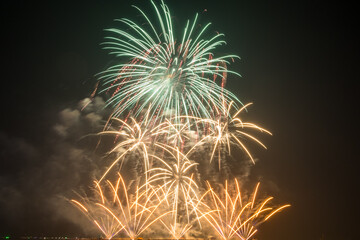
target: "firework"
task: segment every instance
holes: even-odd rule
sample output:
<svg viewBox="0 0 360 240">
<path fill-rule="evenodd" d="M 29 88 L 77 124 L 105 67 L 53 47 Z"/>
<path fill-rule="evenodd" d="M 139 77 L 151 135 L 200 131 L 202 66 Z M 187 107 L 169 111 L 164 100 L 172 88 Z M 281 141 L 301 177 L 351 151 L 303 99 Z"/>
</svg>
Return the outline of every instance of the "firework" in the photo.
<svg viewBox="0 0 360 240">
<path fill-rule="evenodd" d="M 228 73 L 239 74 L 227 69 L 230 59 L 238 58 L 238 56 L 230 55 L 215 57 L 213 51 L 216 47 L 224 45 L 223 34 L 217 34 L 207 39 L 203 38 L 211 23 L 206 24 L 203 28 L 198 29 L 197 14 L 192 22 L 188 21 L 182 35 L 177 37 L 174 31 L 170 11 L 162 0 L 160 8 L 152 1 L 157 17 L 157 21 L 153 23 L 147 15 L 139 8 L 135 7 L 143 17 L 144 24 L 138 24 L 128 19 L 117 20 L 126 26 L 127 30 L 112 28 L 106 30 L 113 35 L 105 38 L 108 40 L 104 44 L 104 48 L 110 50 L 110 54 L 117 56 L 120 62 L 100 73 L 100 79 L 103 84 L 102 92 L 112 93 L 106 104 L 114 107 L 113 117 L 119 116 L 123 114 L 127 114 L 138 117 L 144 109 L 150 109 L 150 118 L 154 119 L 156 123 L 163 122 L 164 118 L 172 119 L 182 115 L 204 118 L 211 118 L 225 110 L 224 103 L 229 104 L 231 100 L 235 101 L 236 105 L 240 102 L 234 94 L 224 88 Z"/>
<path fill-rule="evenodd" d="M 230 59 L 239 58 L 235 55 L 215 56 L 213 52 L 217 47 L 224 45 L 223 34 L 217 34 L 209 38 L 205 36 L 210 24 L 199 27 L 197 14 L 192 22 L 188 21 L 181 36 L 175 34 L 169 9 L 162 0 L 160 6 L 151 1 L 156 13 L 156 21 L 152 21 L 141 9 L 135 7 L 140 13 L 145 23 L 138 24 L 128 19 L 117 20 L 125 25 L 126 30 L 112 28 L 106 30 L 110 33 L 103 47 L 114 54 L 118 62 L 99 74 L 99 80 L 92 97 L 99 87 L 102 93 L 108 94 L 107 106 L 113 106 L 113 111 L 102 132 L 96 134 L 102 137 L 109 136 L 113 138 L 114 145 L 107 154 L 116 156 L 107 167 L 99 181 L 95 181 L 96 197 L 72 201 L 98 228 L 107 239 L 123 233 L 131 239 L 137 238 L 157 222 L 175 239 L 181 238 L 195 226 L 202 228 L 203 223 L 210 225 L 223 240 L 237 238 L 248 240 L 256 233 L 259 225 L 289 205 L 284 205 L 278 208 L 268 207 L 272 197 L 257 201 L 258 183 L 250 198 L 242 198 L 239 183 L 235 178 L 234 183 L 229 186 L 227 180 L 222 191 L 217 191 L 207 182 L 207 191 L 203 194 L 203 182 L 197 182 L 199 176 L 197 167 L 201 159 L 190 159 L 198 152 L 197 156 L 205 160 L 218 160 L 219 172 L 226 153 L 230 156 L 233 146 L 244 151 L 254 164 L 254 159 L 247 146 L 247 141 L 254 142 L 263 147 L 267 148 L 252 132 L 256 131 L 264 132 L 271 135 L 269 131 L 253 123 L 244 121 L 239 115 L 252 103 L 244 105 L 225 87 L 228 73 L 240 75 L 227 69 Z M 115 167 L 119 165 L 119 172 L 126 161 L 134 161 L 138 179 L 133 180 L 132 188 L 127 187 L 120 173 L 114 183 L 106 179 L 112 174 Z"/>
<path fill-rule="evenodd" d="M 259 225 L 267 220 L 276 213 L 285 208 L 291 205 L 284 205 L 274 210 L 273 207 L 267 207 L 267 203 L 274 198 L 269 197 L 262 201 L 257 201 L 256 199 L 260 182 L 258 183 L 250 199 L 244 200 L 241 193 L 238 181 L 235 179 L 231 190 L 226 180 L 222 195 L 217 193 L 208 182 L 208 191 L 203 196 L 201 200 L 204 201 L 205 208 L 207 212 L 204 216 L 204 218 L 213 228 L 222 239 L 227 240 L 233 238 L 234 236 L 238 237 L 242 240 L 248 240 L 256 233 Z"/>
<path fill-rule="evenodd" d="M 118 162 L 121 162 L 120 168 L 125 160 L 128 158 L 135 159 L 128 156 L 135 155 L 140 155 L 143 160 L 144 173 L 149 170 L 150 166 L 149 152 L 155 152 L 159 146 L 162 150 L 165 147 L 171 147 L 166 144 L 167 142 L 175 144 L 182 142 L 184 137 L 181 135 L 181 131 L 186 126 L 178 128 L 177 125 L 172 123 L 168 120 L 150 129 L 148 127 L 150 123 L 149 117 L 149 110 L 141 122 L 131 117 L 130 119 L 122 120 L 114 117 L 111 125 L 112 129 L 103 131 L 98 134 L 102 136 L 107 135 L 115 137 L 115 146 L 107 154 L 116 153 L 118 155 L 108 168 L 100 179 L 100 182 Z M 157 142 L 163 143 L 160 146 Z M 137 159 L 141 159 L 138 156 Z"/>
<path fill-rule="evenodd" d="M 226 152 L 231 156 L 231 146 L 233 145 L 242 150 L 243 150 L 253 163 L 255 163 L 252 155 L 246 146 L 244 140 L 249 139 L 255 142 L 261 146 L 266 149 L 266 146 L 258 139 L 252 135 L 246 132 L 245 130 L 250 129 L 255 130 L 266 133 L 271 135 L 271 132 L 253 123 L 249 122 L 245 122 L 239 117 L 240 113 L 244 111 L 252 103 L 248 103 L 238 110 L 232 116 L 231 111 L 233 107 L 233 102 L 231 102 L 225 111 L 216 119 L 206 119 L 192 118 L 196 120 L 196 128 L 198 129 L 198 124 L 201 124 L 203 135 L 202 139 L 195 144 L 189 151 L 188 154 L 197 149 L 198 146 L 207 142 L 212 145 L 212 149 L 211 153 L 210 162 L 212 161 L 217 153 L 218 163 L 220 170 L 222 156 L 220 155 Z"/>
<path fill-rule="evenodd" d="M 108 214 L 108 212 L 102 207 L 98 203 L 105 204 L 105 200 L 103 192 L 103 189 L 101 189 L 99 183 L 96 181 L 94 181 L 95 185 L 95 197 L 93 198 L 82 197 L 82 201 L 80 202 L 76 200 L 72 199 L 71 202 L 83 212 L 87 217 L 101 232 L 106 239 L 110 239 L 117 235 L 123 228 L 112 216 Z"/>
<path fill-rule="evenodd" d="M 167 198 L 160 198 L 158 192 L 162 190 L 162 187 L 148 189 L 141 191 L 137 186 L 134 195 L 128 195 L 130 190 L 126 185 L 124 180 L 120 174 L 115 184 L 113 184 L 109 181 L 107 181 L 108 189 L 102 188 L 98 182 L 95 182 L 98 192 L 99 200 L 95 201 L 84 197 L 83 200 L 88 207 L 76 200 L 71 201 L 80 208 L 95 224 L 99 228 L 106 238 L 111 238 L 118 234 L 121 231 L 132 239 L 136 238 L 150 227 L 151 225 L 171 212 L 169 211 L 163 211 L 159 213 L 157 211 Z"/>
<path fill-rule="evenodd" d="M 167 199 L 168 206 L 171 208 L 172 214 L 167 216 L 167 220 L 161 221 L 165 227 L 175 239 L 178 239 L 191 229 L 194 223 L 199 220 L 199 217 L 196 210 L 198 206 L 198 186 L 194 180 L 192 170 L 194 173 L 194 167 L 198 164 L 192 162 L 176 148 L 172 148 L 164 147 L 164 151 L 170 156 L 166 161 L 156 156 L 154 156 L 160 164 L 161 166 L 150 169 L 151 176 L 146 184 L 151 185 L 156 184 L 161 186 Z"/>
</svg>

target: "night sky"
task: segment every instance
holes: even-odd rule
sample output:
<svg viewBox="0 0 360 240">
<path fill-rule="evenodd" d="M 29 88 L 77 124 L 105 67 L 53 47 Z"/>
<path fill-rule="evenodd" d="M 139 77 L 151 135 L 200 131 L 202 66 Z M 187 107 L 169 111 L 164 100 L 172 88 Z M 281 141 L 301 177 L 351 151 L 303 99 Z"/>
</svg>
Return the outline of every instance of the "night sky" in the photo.
<svg viewBox="0 0 360 240">
<path fill-rule="evenodd" d="M 252 181 L 262 180 L 265 193 L 275 196 L 277 203 L 289 203 L 293 206 L 262 225 L 256 237 L 263 240 L 338 239 L 358 239 L 359 200 L 355 196 L 359 190 L 358 171 L 358 122 L 359 108 L 357 104 L 359 73 L 358 43 L 355 7 L 347 3 L 323 1 L 173 1 L 167 0 L 174 19 L 175 29 L 181 32 L 187 19 L 199 13 L 201 23 L 213 22 L 210 32 L 218 31 L 225 34 L 226 46 L 219 49 L 220 54 L 238 54 L 242 58 L 228 68 L 241 73 L 242 78 L 228 77 L 227 88 L 232 91 L 244 102 L 254 102 L 246 118 L 272 131 L 273 137 L 262 137 L 269 150 L 254 147 L 250 149 L 259 160 L 251 170 Z M 63 213 L 63 208 L 57 200 L 63 196 L 71 196 L 72 190 L 78 190 L 91 180 L 92 166 L 91 154 L 82 154 L 84 147 L 92 148 L 79 140 L 84 135 L 99 129 L 98 117 L 104 110 L 97 109 L 102 103 L 93 106 L 94 114 L 85 115 L 76 111 L 79 102 L 90 95 L 96 82 L 95 74 L 103 70 L 114 59 L 98 46 L 106 34 L 102 29 L 117 26 L 112 19 L 124 17 L 138 19 L 137 12 L 130 5 L 135 4 L 148 13 L 154 13 L 148 1 L 100 1 L 7 1 L 2 4 L 1 24 L 2 40 L 1 101 L 2 105 L 0 131 L 0 236 L 87 236 L 83 229 Z"/>
</svg>

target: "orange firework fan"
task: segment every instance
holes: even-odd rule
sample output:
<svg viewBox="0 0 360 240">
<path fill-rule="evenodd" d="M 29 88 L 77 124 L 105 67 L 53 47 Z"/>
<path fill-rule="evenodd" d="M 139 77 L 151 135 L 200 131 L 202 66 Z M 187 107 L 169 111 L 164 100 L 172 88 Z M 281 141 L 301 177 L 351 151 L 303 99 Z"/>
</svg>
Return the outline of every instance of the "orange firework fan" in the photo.
<svg viewBox="0 0 360 240">
<path fill-rule="evenodd" d="M 258 183 L 252 195 L 249 199 L 245 200 L 242 198 L 238 181 L 235 178 L 233 186 L 229 187 L 227 181 L 225 182 L 225 186 L 222 193 L 217 193 L 208 182 L 208 191 L 202 196 L 203 206 L 206 206 L 203 211 L 205 211 L 204 218 L 213 228 L 222 239 L 227 240 L 237 237 L 243 240 L 247 240 L 255 234 L 259 225 L 267 220 L 276 213 L 285 208 L 291 206 L 287 204 L 277 208 L 270 207 L 266 206 L 273 197 L 269 197 L 262 201 L 257 201 L 256 199 L 260 183 Z"/>
</svg>

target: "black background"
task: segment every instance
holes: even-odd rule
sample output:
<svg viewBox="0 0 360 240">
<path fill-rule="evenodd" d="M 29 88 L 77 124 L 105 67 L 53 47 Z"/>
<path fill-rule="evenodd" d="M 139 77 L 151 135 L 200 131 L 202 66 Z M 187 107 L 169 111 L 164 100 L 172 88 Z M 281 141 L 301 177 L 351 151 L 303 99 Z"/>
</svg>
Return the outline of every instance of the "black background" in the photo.
<svg viewBox="0 0 360 240">
<path fill-rule="evenodd" d="M 291 207 L 260 227 L 257 238 L 265 240 L 318 239 L 356 239 L 359 210 L 357 194 L 359 189 L 358 172 L 358 94 L 359 69 L 356 12 L 355 6 L 345 2 L 309 1 L 167 1 L 178 30 L 185 26 L 185 20 L 194 16 L 198 11 L 201 23 L 212 22 L 211 31 L 223 32 L 228 45 L 219 52 L 238 54 L 242 59 L 229 67 L 243 74 L 241 78 L 229 77 L 227 87 L 244 102 L 255 102 L 247 117 L 273 132 L 274 136 L 265 140 L 268 150 L 253 149 L 260 160 L 252 170 L 252 175 L 264 182 L 273 182 L 279 190 L 274 196 L 281 202 L 290 203 Z M 103 29 L 116 26 L 112 19 L 124 17 L 136 19 L 136 12 L 130 5 L 135 4 L 147 12 L 153 12 L 148 1 L 45 1 L 41 3 L 32 1 L 9 1 L 2 3 L 1 18 L 2 46 L 1 53 L 2 63 L 0 100 L 2 104 L 0 131 L 4 135 L 40 144 L 56 119 L 59 110 L 68 107 L 89 95 L 96 81 L 95 74 L 104 69 L 112 58 L 99 46 L 105 35 Z M 0 235 L 74 236 L 80 232 L 76 227 L 65 221 L 45 222 L 39 210 L 39 215 L 33 214 L 11 222 L 5 216 L 1 216 Z M 20 160 L 0 159 L 1 175 L 15 176 L 12 181 L 17 182 L 16 174 L 29 166 Z"/>
</svg>

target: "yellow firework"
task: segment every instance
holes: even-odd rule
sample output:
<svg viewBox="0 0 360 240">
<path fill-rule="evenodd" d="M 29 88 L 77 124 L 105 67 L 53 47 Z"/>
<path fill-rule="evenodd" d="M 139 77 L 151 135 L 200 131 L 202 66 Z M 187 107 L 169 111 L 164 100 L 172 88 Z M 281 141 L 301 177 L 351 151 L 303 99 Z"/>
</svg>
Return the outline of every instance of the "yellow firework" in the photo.
<svg viewBox="0 0 360 240">
<path fill-rule="evenodd" d="M 121 231 L 131 239 L 135 239 L 157 221 L 172 212 L 169 211 L 157 211 L 166 199 L 160 197 L 159 192 L 163 189 L 160 187 L 156 189 L 152 188 L 148 188 L 145 190 L 140 190 L 137 186 L 134 194 L 129 195 L 129 189 L 126 185 L 124 180 L 120 174 L 115 184 L 107 181 L 108 188 L 101 187 L 99 182 L 95 182 L 98 191 L 99 201 L 92 201 L 88 199 L 83 199 L 86 203 L 83 204 L 75 200 L 71 201 L 78 206 L 96 225 L 99 228 L 106 238 L 112 238 Z M 91 208 L 86 207 L 87 203 L 92 203 L 91 204 Z M 101 222 L 100 222 L 96 219 L 101 219 Z M 101 214 L 98 213 L 100 209 Z"/>
<path fill-rule="evenodd" d="M 155 152 L 159 146 L 162 150 L 165 147 L 170 147 L 166 144 L 176 145 L 184 141 L 184 137 L 182 133 L 186 127 L 186 125 L 178 124 L 174 124 L 170 121 L 166 119 L 164 122 L 150 129 L 147 127 L 152 120 L 149 117 L 149 112 L 147 112 L 141 122 L 135 119 L 130 117 L 127 121 L 116 118 L 113 118 L 111 130 L 106 130 L 99 133 L 100 136 L 109 135 L 115 137 L 116 144 L 109 152 L 109 154 L 113 153 L 117 153 L 118 155 L 108 168 L 98 182 L 101 182 L 104 178 L 116 164 L 120 162 L 122 164 L 125 159 L 133 154 L 139 154 L 143 160 L 144 172 L 147 172 L 150 168 L 149 152 Z M 158 142 L 162 142 L 161 146 L 158 145 Z"/>
<path fill-rule="evenodd" d="M 269 197 L 264 200 L 260 201 L 256 199 L 260 183 L 257 184 L 252 196 L 248 199 L 244 200 L 241 193 L 238 181 L 235 178 L 233 186 L 229 187 L 227 181 L 225 182 L 225 186 L 222 193 L 217 193 L 208 182 L 208 191 L 202 196 L 201 200 L 203 203 L 205 215 L 203 214 L 204 218 L 213 228 L 222 239 L 227 240 L 236 237 L 240 238 L 242 240 L 248 240 L 256 233 L 259 225 L 267 220 L 276 213 L 285 208 L 291 205 L 284 205 L 278 208 L 268 207 L 268 204 L 274 197 Z"/>
<path fill-rule="evenodd" d="M 167 202 L 168 206 L 171 210 L 172 214 L 167 216 L 166 219 L 161 221 L 165 227 L 175 239 L 178 239 L 191 229 L 193 225 L 199 218 L 197 208 L 199 203 L 198 198 L 198 186 L 194 180 L 193 173 L 195 169 L 193 168 L 198 164 L 192 162 L 176 148 L 164 147 L 164 151 L 169 155 L 166 161 L 156 156 L 154 156 L 160 163 L 160 167 L 154 167 L 148 171 L 151 175 L 147 184 L 151 185 L 155 184 L 160 185 Z"/>
<path fill-rule="evenodd" d="M 221 166 L 221 153 L 224 153 L 224 150 L 227 150 L 228 154 L 231 155 L 231 146 L 233 145 L 244 151 L 254 164 L 255 162 L 252 155 L 245 144 L 245 140 L 250 140 L 255 142 L 266 149 L 266 146 L 258 139 L 246 131 L 249 130 L 255 130 L 266 133 L 272 135 L 269 131 L 253 123 L 243 121 L 239 116 L 251 103 L 246 104 L 232 115 L 231 113 L 233 104 L 233 102 L 231 102 L 225 111 L 216 119 L 198 119 L 194 118 L 196 121 L 196 126 L 201 125 L 203 129 L 203 133 L 204 137 L 199 141 L 190 149 L 189 153 L 197 149 L 198 146 L 207 142 L 212 143 L 212 148 L 210 160 L 211 162 L 217 152 L 219 164 L 219 169 Z"/>
<path fill-rule="evenodd" d="M 101 232 L 106 239 L 110 239 L 117 235 L 123 228 L 104 208 L 98 205 L 98 203 L 105 204 L 106 199 L 104 196 L 103 191 L 100 187 L 99 183 L 96 181 L 94 181 L 95 189 L 95 198 L 87 198 L 83 197 L 81 202 L 73 199 L 70 201 L 83 212 L 88 218 Z"/>
</svg>

